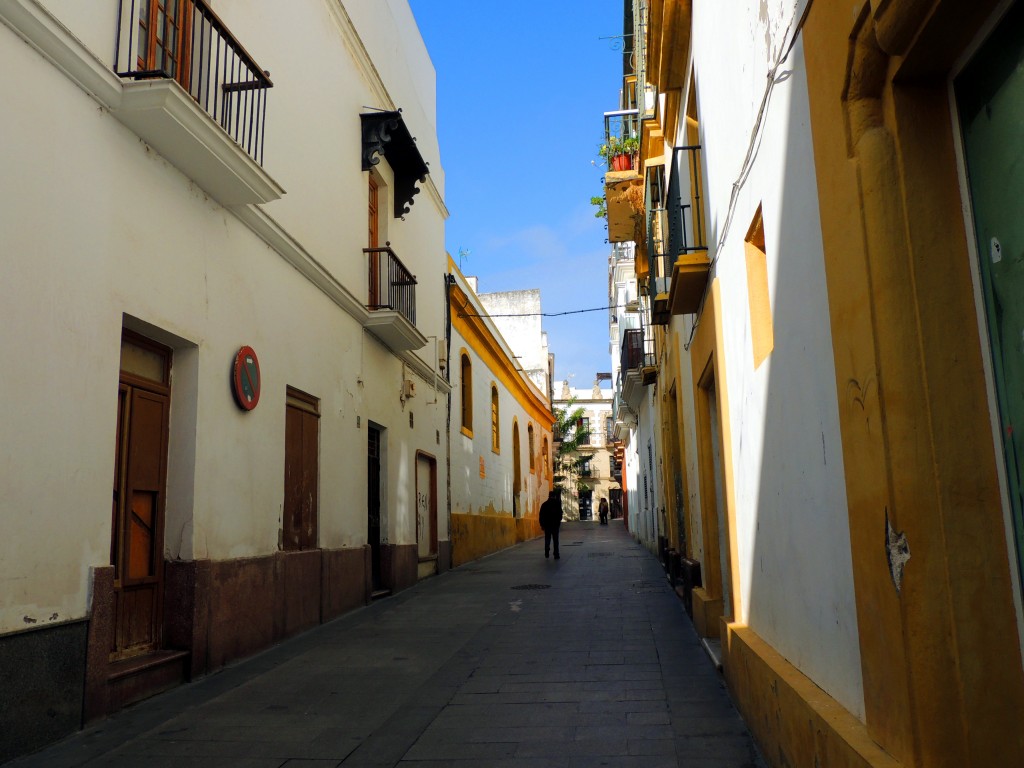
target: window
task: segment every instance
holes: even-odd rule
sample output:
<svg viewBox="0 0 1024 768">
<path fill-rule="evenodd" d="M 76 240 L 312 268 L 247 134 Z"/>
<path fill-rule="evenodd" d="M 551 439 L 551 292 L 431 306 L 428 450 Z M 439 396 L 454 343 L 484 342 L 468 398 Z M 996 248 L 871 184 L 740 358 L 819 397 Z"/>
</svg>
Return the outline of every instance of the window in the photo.
<svg viewBox="0 0 1024 768">
<path fill-rule="evenodd" d="M 500 445 L 499 408 L 498 391 L 496 386 L 492 384 L 491 391 L 491 416 L 492 438 L 492 451 L 495 453 L 500 453 Z"/>
<path fill-rule="evenodd" d="M 545 436 L 542 441 L 542 456 L 544 476 L 551 477 L 550 466 L 550 461 L 548 441 L 547 437 Z"/>
<path fill-rule="evenodd" d="M 138 70 L 145 72 L 159 71 L 176 80 L 188 89 L 189 83 L 191 12 L 191 3 L 186 0 L 144 0 L 140 3 L 139 20 Z"/>
<path fill-rule="evenodd" d="M 535 445 L 534 428 L 531 422 L 528 426 L 528 441 L 529 463 L 529 468 L 531 473 L 536 471 L 535 454 Z"/>
<path fill-rule="evenodd" d="M 372 171 L 369 175 L 368 200 L 368 249 L 378 249 L 380 240 L 379 235 L 380 226 L 379 207 L 379 184 Z M 376 308 L 380 306 L 382 294 L 380 283 L 381 279 L 380 258 L 378 253 L 372 252 L 369 255 L 369 282 L 368 303 L 370 307 Z"/>
<path fill-rule="evenodd" d="M 468 355 L 464 351 L 461 356 L 461 424 L 462 431 L 470 437 L 472 437 L 472 366 Z"/>
<path fill-rule="evenodd" d="M 369 176 L 368 217 L 368 248 L 376 248 L 379 246 L 379 189 L 377 181 L 371 172 Z"/>
<path fill-rule="evenodd" d="M 588 417 L 581 417 L 577 423 L 577 433 L 580 437 L 578 444 L 582 446 L 588 446 L 591 444 L 590 439 L 590 421 Z"/>
<path fill-rule="evenodd" d="M 762 209 L 759 205 L 745 239 L 745 248 L 749 307 L 754 366 L 756 370 L 774 349 L 774 337 L 766 258 L 765 239 L 762 216 Z"/>
<path fill-rule="evenodd" d="M 301 550 L 317 548 L 318 484 L 318 435 L 319 403 L 318 399 L 288 386 L 286 401 L 285 458 L 285 487 L 282 520 L 282 547 L 286 550 Z"/>
</svg>

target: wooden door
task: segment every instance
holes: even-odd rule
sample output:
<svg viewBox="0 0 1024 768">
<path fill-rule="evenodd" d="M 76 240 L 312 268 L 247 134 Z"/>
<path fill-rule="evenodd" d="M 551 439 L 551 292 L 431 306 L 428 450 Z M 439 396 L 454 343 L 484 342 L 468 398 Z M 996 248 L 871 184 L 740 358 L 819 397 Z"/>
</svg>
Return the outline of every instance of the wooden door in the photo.
<svg viewBox="0 0 1024 768">
<path fill-rule="evenodd" d="M 381 441 L 381 431 L 370 426 L 368 440 L 368 483 L 367 516 L 368 531 L 367 537 L 371 552 L 371 586 L 374 591 L 382 589 L 381 566 Z"/>
<path fill-rule="evenodd" d="M 379 190 L 377 182 L 371 173 L 369 180 L 368 215 L 368 248 L 375 249 L 379 247 Z M 372 308 L 380 307 L 382 294 L 380 288 L 380 253 L 371 251 L 369 255 L 369 286 L 368 305 Z"/>
<path fill-rule="evenodd" d="M 1024 119 L 1024 4 L 1018 4 L 1007 15 L 954 82 L 962 131 L 984 307 L 1011 511 L 1013 518 L 1018 570 L 1024 575 L 1024 361 L 1022 335 L 1024 323 Z"/>
<path fill-rule="evenodd" d="M 285 447 L 285 492 L 282 525 L 282 542 L 284 550 L 301 550 L 317 548 L 318 484 L 318 400 L 289 387 L 287 397 Z"/>
<path fill-rule="evenodd" d="M 112 657 L 120 658 L 146 653 L 161 645 L 161 603 L 162 597 L 164 513 L 169 422 L 169 388 L 170 350 L 127 333 L 122 343 L 122 371 L 119 385 L 112 512 L 111 561 L 115 568 L 115 630 Z"/>
<path fill-rule="evenodd" d="M 426 558 L 437 554 L 437 504 L 436 500 L 437 484 L 436 461 L 426 454 L 418 453 L 416 460 L 417 535 L 419 558 Z"/>
</svg>

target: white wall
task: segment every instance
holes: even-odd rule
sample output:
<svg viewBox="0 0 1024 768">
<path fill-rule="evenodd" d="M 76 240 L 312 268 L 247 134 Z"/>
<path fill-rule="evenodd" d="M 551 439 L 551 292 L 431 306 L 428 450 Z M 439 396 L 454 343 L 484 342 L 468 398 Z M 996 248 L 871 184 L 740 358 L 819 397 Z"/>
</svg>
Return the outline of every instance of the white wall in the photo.
<svg viewBox="0 0 1024 768">
<path fill-rule="evenodd" d="M 783 34 L 797 10 L 778 1 L 757 6 L 698 3 L 694 10 L 694 55 L 712 241 L 721 243 L 714 272 L 720 281 L 727 384 L 730 410 L 742 611 L 736 620 L 744 622 L 854 714 L 863 716 L 863 700 L 844 479 L 816 188 L 802 48 L 798 43 L 773 89 L 753 165 L 737 199 L 728 231 L 730 194 L 741 170 L 762 97 L 769 65 L 785 45 Z M 763 207 L 775 347 L 766 362 L 754 370 L 743 240 L 759 202 Z M 694 463 L 689 465 L 691 493 L 697 483 Z"/>
<path fill-rule="evenodd" d="M 174 347 L 165 552 L 170 558 L 229 558 L 270 554 L 277 549 L 283 500 L 285 391 L 289 384 L 320 398 L 319 544 L 324 547 L 360 546 L 366 541 L 366 447 L 368 419 L 388 428 L 387 539 L 392 543 L 415 543 L 414 460 L 417 449 L 433 454 L 438 460 L 439 539 L 447 539 L 444 469 L 445 395 L 435 398 L 429 385 L 232 214 L 217 204 L 5 27 L 0 24 L 0 65 L 19 76 L 1 81 L 0 228 L 4 233 L 0 306 L 8 332 L 0 336 L 0 356 L 10 362 L 0 380 L 1 467 L 0 514 L 6 531 L 0 542 L 0 633 L 86 615 L 90 567 L 108 564 L 120 337 L 123 323 Z M 222 0 L 216 10 L 274 81 L 267 113 L 266 167 L 288 194 L 265 208 L 349 292 L 365 302 L 366 174 L 360 170 L 359 113 L 372 95 L 323 4 L 238 3 Z M 407 219 L 387 222 L 400 257 L 421 277 L 416 299 L 421 334 L 443 336 L 444 206 L 424 191 Z M 386 86 L 420 104 L 405 114 L 428 151 L 437 144 L 433 136 L 432 69 L 421 46 L 408 66 L 419 74 Z M 264 384 L 259 407 L 245 414 L 233 404 L 228 382 L 232 358 L 242 344 L 256 348 Z M 89 45 L 104 46 L 101 24 L 67 1 L 51 3 L 75 34 Z M 360 31 L 376 51 L 393 39 L 394 28 L 377 24 Z M 410 34 L 400 2 L 391 2 L 403 39 Z M 416 379 L 416 398 L 399 400 L 404 378 Z M 432 365 L 437 346 L 431 343 L 417 354 Z"/>
</svg>

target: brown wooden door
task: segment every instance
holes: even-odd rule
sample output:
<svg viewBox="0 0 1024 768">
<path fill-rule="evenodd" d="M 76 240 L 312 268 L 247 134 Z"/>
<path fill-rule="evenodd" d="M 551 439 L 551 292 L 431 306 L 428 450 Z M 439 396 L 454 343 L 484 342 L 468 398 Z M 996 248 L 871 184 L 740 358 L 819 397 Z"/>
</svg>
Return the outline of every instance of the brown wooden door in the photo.
<svg viewBox="0 0 1024 768">
<path fill-rule="evenodd" d="M 369 179 L 368 214 L 368 248 L 375 249 L 379 247 L 379 191 L 377 182 L 371 174 Z M 375 252 L 369 252 L 369 270 L 368 305 L 372 308 L 379 307 L 381 303 L 379 253 Z"/>
<path fill-rule="evenodd" d="M 318 479 L 318 423 L 319 417 L 316 399 L 289 388 L 286 413 L 285 456 L 285 493 L 282 525 L 283 529 L 283 549 L 288 550 L 298 550 L 311 549 L 317 547 Z"/>
<path fill-rule="evenodd" d="M 123 370 L 119 388 L 115 477 L 113 490 L 111 562 L 115 567 L 115 630 L 112 656 L 119 658 L 147 652 L 161 645 L 161 608 L 163 565 L 163 537 L 169 414 L 169 390 L 158 382 L 148 382 Z"/>
<path fill-rule="evenodd" d="M 382 475 L 381 468 L 381 430 L 371 426 L 368 430 L 368 451 L 367 538 L 371 551 L 371 586 L 374 591 L 382 589 L 381 556 L 381 484 Z"/>
</svg>

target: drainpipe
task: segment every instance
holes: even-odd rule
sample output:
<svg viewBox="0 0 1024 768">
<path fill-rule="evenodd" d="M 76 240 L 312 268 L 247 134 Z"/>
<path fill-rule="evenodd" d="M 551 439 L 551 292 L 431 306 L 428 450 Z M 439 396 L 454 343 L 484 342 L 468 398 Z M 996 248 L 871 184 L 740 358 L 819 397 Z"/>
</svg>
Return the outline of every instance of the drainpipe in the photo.
<svg viewBox="0 0 1024 768">
<path fill-rule="evenodd" d="M 449 539 L 448 568 L 452 568 L 453 541 L 451 523 L 452 515 L 451 492 L 451 388 L 449 385 L 447 397 L 446 434 L 446 487 L 447 527 Z M 455 277 L 447 272 L 444 277 L 445 285 L 445 351 L 446 359 L 445 376 L 446 380 L 450 385 L 451 377 L 450 373 L 451 325 L 451 287 Z"/>
</svg>

